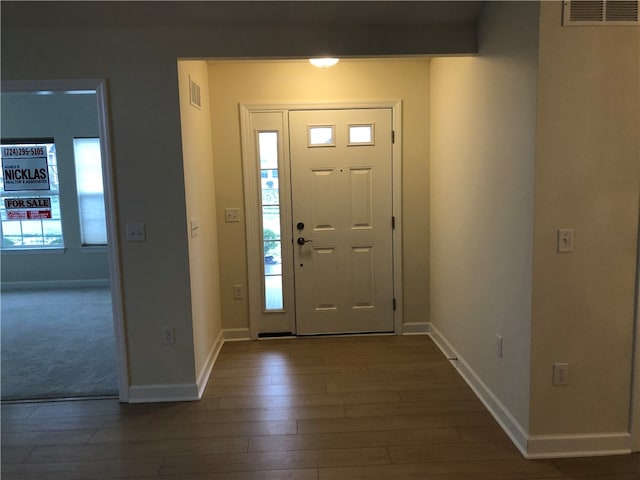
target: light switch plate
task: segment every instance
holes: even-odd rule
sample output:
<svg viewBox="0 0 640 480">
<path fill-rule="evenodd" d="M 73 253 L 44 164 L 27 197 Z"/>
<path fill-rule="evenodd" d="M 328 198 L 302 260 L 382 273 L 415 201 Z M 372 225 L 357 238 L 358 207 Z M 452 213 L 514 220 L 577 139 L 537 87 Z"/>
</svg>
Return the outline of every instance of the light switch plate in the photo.
<svg viewBox="0 0 640 480">
<path fill-rule="evenodd" d="M 225 222 L 229 223 L 238 222 L 240 221 L 239 216 L 239 209 L 237 208 L 225 208 Z"/>
<path fill-rule="evenodd" d="M 191 236 L 192 238 L 198 236 L 199 230 L 199 222 L 197 218 L 192 218 L 190 221 L 190 226 Z"/>
<path fill-rule="evenodd" d="M 139 222 L 132 222 L 126 224 L 126 237 L 127 241 L 132 242 L 141 242 L 146 241 L 146 228 L 145 223 Z"/>
</svg>

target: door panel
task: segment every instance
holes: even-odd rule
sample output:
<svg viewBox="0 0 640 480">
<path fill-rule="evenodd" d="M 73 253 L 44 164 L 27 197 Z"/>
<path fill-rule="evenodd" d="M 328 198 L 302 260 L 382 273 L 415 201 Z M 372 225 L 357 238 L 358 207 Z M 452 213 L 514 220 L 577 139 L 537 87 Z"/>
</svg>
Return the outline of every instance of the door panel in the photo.
<svg viewBox="0 0 640 480">
<path fill-rule="evenodd" d="M 373 168 L 362 168 L 360 169 L 351 169 L 350 187 L 351 197 L 350 201 L 351 209 L 351 229 L 370 229 L 373 227 L 372 216 L 372 202 L 373 204 L 372 192 Z"/>
<path fill-rule="evenodd" d="M 304 224 L 303 228 L 294 227 L 294 248 L 297 334 L 376 332 L 393 332 L 392 195 L 392 113 L 390 109 L 357 109 L 345 110 L 290 111 L 290 135 L 293 226 Z M 322 143 L 315 142 L 313 132 L 322 131 L 322 127 L 333 134 Z M 363 126 L 371 138 L 355 141 L 353 132 Z"/>
<path fill-rule="evenodd" d="M 313 200 L 311 207 L 312 209 L 311 225 L 314 231 L 335 231 L 335 213 L 338 207 L 338 199 L 333 193 L 339 186 L 339 179 L 335 169 L 311 169 L 312 196 Z"/>
</svg>

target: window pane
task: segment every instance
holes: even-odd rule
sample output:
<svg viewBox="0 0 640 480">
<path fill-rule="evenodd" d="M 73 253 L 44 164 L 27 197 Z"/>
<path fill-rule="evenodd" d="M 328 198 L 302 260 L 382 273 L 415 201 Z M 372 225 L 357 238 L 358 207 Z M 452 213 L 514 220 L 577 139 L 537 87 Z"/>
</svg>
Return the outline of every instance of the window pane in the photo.
<svg viewBox="0 0 640 480">
<path fill-rule="evenodd" d="M 259 152 L 260 160 L 260 169 L 278 169 L 278 146 L 277 142 L 278 136 L 277 132 L 260 132 L 258 135 Z"/>
<path fill-rule="evenodd" d="M 42 228 L 42 221 L 38 220 L 32 220 L 28 221 L 23 221 L 22 226 L 23 244 L 33 246 L 44 245 L 43 235 Z"/>
<path fill-rule="evenodd" d="M 265 302 L 266 310 L 282 310 L 283 308 L 282 276 L 280 274 L 276 276 L 265 276 Z"/>
<path fill-rule="evenodd" d="M 325 146 L 334 144 L 333 126 L 320 126 L 318 127 L 309 127 L 309 146 Z"/>
<path fill-rule="evenodd" d="M 281 241 L 264 241 L 264 269 L 265 275 L 278 275 L 282 274 L 281 261 Z"/>
<path fill-rule="evenodd" d="M 79 195 L 78 201 L 79 203 L 79 212 L 81 224 L 82 245 L 107 245 L 106 228 L 106 222 L 104 202 L 104 196 L 97 194 L 91 195 Z"/>
<path fill-rule="evenodd" d="M 5 236 L 10 235 L 17 236 L 21 235 L 21 226 L 19 221 L 6 221 L 8 222 L 3 222 L 3 232 Z"/>
<path fill-rule="evenodd" d="M 7 221 L 2 223 L 2 227 L 3 239 L 2 246 L 5 248 L 12 248 L 17 247 L 22 245 L 21 222 L 17 221 Z"/>
<path fill-rule="evenodd" d="M 58 220 L 46 220 L 42 222 L 44 241 L 45 244 L 51 246 L 62 246 L 63 242 L 62 236 L 60 233 L 62 230 L 61 222 Z"/>
<path fill-rule="evenodd" d="M 79 213 L 81 229 L 81 244 L 86 245 L 107 245 L 106 219 L 104 197 L 100 143 L 98 138 L 89 138 L 87 139 L 74 139 L 74 150 Z"/>
<path fill-rule="evenodd" d="M 263 207 L 263 241 L 278 239 L 280 239 L 280 214 L 279 207 L 271 206 Z"/>
<path fill-rule="evenodd" d="M 373 125 L 358 125 L 356 126 L 349 126 L 349 144 L 373 144 Z"/>
<path fill-rule="evenodd" d="M 48 144 L 48 163 L 49 167 L 50 183 L 51 191 L 59 192 L 59 181 L 56 150 L 55 144 Z"/>
<path fill-rule="evenodd" d="M 262 201 L 262 205 L 279 205 L 279 195 L 278 170 L 262 170 L 261 175 Z"/>
</svg>

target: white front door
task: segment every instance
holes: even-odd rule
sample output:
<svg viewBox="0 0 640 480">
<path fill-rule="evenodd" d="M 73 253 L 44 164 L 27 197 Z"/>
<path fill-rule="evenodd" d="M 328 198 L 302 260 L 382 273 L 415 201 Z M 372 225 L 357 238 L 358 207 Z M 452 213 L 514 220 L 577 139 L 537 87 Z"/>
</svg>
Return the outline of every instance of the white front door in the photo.
<svg viewBox="0 0 640 480">
<path fill-rule="evenodd" d="M 298 334 L 377 332 L 393 332 L 392 183 L 392 109 L 371 109 L 293 111 L 289 113 L 296 327 Z"/>
</svg>

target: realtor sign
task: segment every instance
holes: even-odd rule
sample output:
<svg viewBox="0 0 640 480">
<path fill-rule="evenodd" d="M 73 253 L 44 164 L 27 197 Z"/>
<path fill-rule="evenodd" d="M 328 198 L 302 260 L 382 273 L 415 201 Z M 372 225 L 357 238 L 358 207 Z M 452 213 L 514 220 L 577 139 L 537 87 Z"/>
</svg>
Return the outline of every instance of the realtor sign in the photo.
<svg viewBox="0 0 640 480">
<path fill-rule="evenodd" d="M 7 217 L 10 220 L 23 220 L 46 219 L 52 219 L 51 199 L 47 197 L 29 198 L 21 197 L 19 198 L 5 198 L 4 201 Z"/>
<path fill-rule="evenodd" d="M 2 162 L 4 186 L 4 191 L 50 190 L 50 183 L 48 171 L 47 156 L 47 150 L 46 145 L 2 146 Z"/>
</svg>

